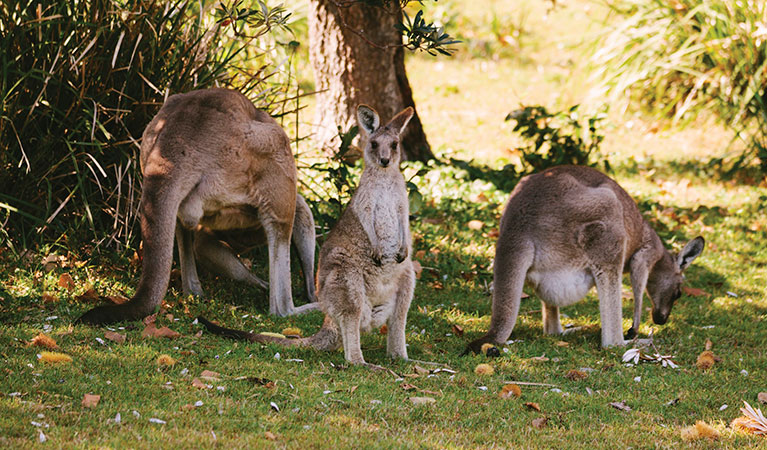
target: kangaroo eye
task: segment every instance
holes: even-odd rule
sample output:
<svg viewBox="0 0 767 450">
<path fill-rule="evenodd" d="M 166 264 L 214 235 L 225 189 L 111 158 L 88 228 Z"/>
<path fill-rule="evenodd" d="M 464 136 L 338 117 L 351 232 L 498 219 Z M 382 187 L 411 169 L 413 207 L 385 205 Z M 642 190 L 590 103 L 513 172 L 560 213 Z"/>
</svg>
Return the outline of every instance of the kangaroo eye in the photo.
<svg viewBox="0 0 767 450">
<path fill-rule="evenodd" d="M 377 149 L 378 147 L 378 145 L 377 141 L 371 141 L 371 145 L 372 149 Z"/>
<path fill-rule="evenodd" d="M 393 141 L 390 145 L 391 149 L 394 150 L 397 148 L 398 143 L 397 141 Z"/>
</svg>

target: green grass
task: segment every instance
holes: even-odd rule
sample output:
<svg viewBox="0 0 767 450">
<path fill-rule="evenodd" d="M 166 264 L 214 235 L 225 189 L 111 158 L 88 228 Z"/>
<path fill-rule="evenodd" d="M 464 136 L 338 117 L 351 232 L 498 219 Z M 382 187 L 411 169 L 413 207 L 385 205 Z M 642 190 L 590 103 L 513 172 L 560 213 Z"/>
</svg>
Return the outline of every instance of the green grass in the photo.
<svg viewBox="0 0 767 450">
<path fill-rule="evenodd" d="M 763 331 L 767 312 L 765 218 L 761 212 L 767 204 L 767 189 L 742 186 L 731 193 L 711 179 L 692 177 L 688 190 L 722 190 L 699 209 L 657 186 L 659 181 L 667 189 L 683 178 L 670 173 L 649 181 L 642 172 L 625 165 L 617 172 L 661 235 L 678 248 L 687 236 L 702 233 L 708 241 L 706 251 L 688 272 L 688 284 L 712 294 L 707 297 L 683 297 L 675 307 L 668 325 L 652 327 L 647 313 L 640 331 L 644 336 L 654 328 L 656 345 L 665 354 L 672 354 L 681 367 L 677 370 L 646 363 L 627 368 L 621 361 L 622 349 L 600 350 L 598 308 L 595 296 L 564 310 L 566 324 L 585 328 L 565 337 L 543 336 L 538 302 L 533 298 L 523 301 L 520 319 L 511 338 L 520 341 L 504 346 L 502 357 L 488 361 L 485 356 L 458 356 L 468 341 L 488 328 L 491 298 L 486 290 L 495 241 L 486 234 L 496 226 L 506 194 L 481 179 L 470 181 L 464 171 L 440 166 L 416 181 L 426 195 L 424 212 L 413 224 L 416 251 L 425 269 L 419 281 L 407 324 L 410 357 L 447 364 L 458 373 L 401 378 L 345 365 L 341 352 L 327 353 L 232 342 L 206 333 L 194 336 L 202 328 L 191 321 L 199 313 L 232 327 L 276 332 L 293 325 L 310 334 L 320 326 L 321 314 L 281 319 L 266 315 L 266 295 L 261 291 L 208 276 L 203 278 L 206 300 L 183 299 L 174 288 L 166 298 L 167 310 L 175 319 L 157 319 L 183 335 L 175 340 L 142 338 L 143 324 L 124 324 L 127 343 L 98 342 L 105 330 L 70 326 L 70 322 L 92 304 L 73 299 L 91 286 L 101 293 L 132 292 L 138 273 L 125 258 L 43 272 L 39 263 L 26 267 L 6 256 L 0 268 L 2 371 L 0 375 L 0 444 L 15 446 L 33 446 L 39 435 L 32 421 L 50 425 L 42 429 L 50 443 L 57 446 L 153 447 L 167 442 L 187 448 L 200 445 L 313 447 L 555 447 L 621 447 L 674 446 L 680 443 L 680 429 L 702 419 L 724 432 L 720 442 L 695 444 L 712 448 L 757 446 L 765 440 L 733 433 L 726 428 L 744 399 L 754 406 L 758 392 L 765 390 L 767 334 Z M 384 336 L 374 332 L 363 337 L 363 350 L 369 362 L 385 365 L 401 375 L 414 375 L 414 364 L 387 360 Z M 40 350 L 25 343 L 45 328 L 74 362 L 55 365 L 37 361 Z M 496 394 L 508 380 L 555 384 L 563 393 L 525 385 L 521 399 L 501 400 Z M 707 373 L 696 369 L 695 360 L 709 338 L 722 361 Z M 223 375 L 211 390 L 199 390 L 190 384 L 205 369 Z M 594 368 L 586 380 L 570 381 L 564 375 L 569 369 Z M 86 392 L 103 396 L 96 408 L 84 409 L 80 402 Z M 63 272 L 72 274 L 76 287 L 71 293 L 56 283 Z M 487 361 L 496 369 L 492 376 L 474 375 L 474 366 Z M 155 361 L 163 353 L 178 360 L 172 368 L 159 369 Z M 434 396 L 434 405 L 412 406 L 410 396 Z M 633 410 L 621 413 L 607 404 L 624 400 Z M 550 420 L 543 430 L 532 428 L 531 420 L 544 416 Z M 466 228 L 468 220 L 481 220 L 486 226 L 477 232 Z M 271 388 L 239 377 L 259 377 L 275 382 Z M 262 276 L 265 262 L 262 252 L 252 255 Z M 630 325 L 631 303 L 624 303 L 624 329 Z M 403 381 L 437 394 L 403 390 Z M 54 294 L 59 301 L 43 304 L 42 293 Z M 540 403 L 541 413 L 527 409 L 524 402 Z M 189 411 L 181 407 L 199 401 L 204 404 Z M 463 327 L 465 335 L 457 337 L 452 325 Z M 150 424 L 149 418 L 163 419 L 167 424 Z M 277 442 L 267 441 L 267 431 L 277 436 Z M 549 361 L 532 359 L 545 354 Z M 123 423 L 113 423 L 118 412 Z M 678 397 L 678 405 L 665 406 Z"/>
<path fill-rule="evenodd" d="M 720 155 L 731 136 L 705 118 L 682 131 L 637 114 L 626 118 L 613 112 L 603 148 L 615 169 L 614 177 L 629 191 L 663 239 L 677 251 L 687 239 L 702 233 L 708 242 L 704 253 L 687 272 L 688 284 L 711 295 L 680 298 L 666 326 L 653 326 L 645 312 L 640 335 L 654 331 L 656 346 L 681 366 L 676 370 L 649 363 L 628 367 L 621 362 L 622 349 L 600 350 L 598 304 L 593 291 L 585 301 L 564 309 L 564 325 L 581 326 L 584 330 L 562 337 L 543 336 L 539 303 L 534 297 L 523 301 L 519 321 L 500 359 L 460 355 L 466 344 L 486 330 L 489 324 L 491 267 L 495 241 L 491 236 L 508 195 L 482 176 L 472 180 L 464 170 L 434 165 L 427 175 L 413 179 L 424 197 L 424 207 L 412 224 L 414 251 L 424 268 L 409 315 L 407 340 L 411 358 L 445 363 L 458 373 L 414 377 L 414 364 L 387 360 L 384 336 L 374 333 L 363 336 L 363 351 L 368 362 L 385 365 L 404 377 L 345 365 L 342 353 L 237 343 L 204 333 L 191 321 L 198 313 L 233 328 L 278 332 L 291 325 L 312 334 L 323 321 L 319 313 L 284 319 L 268 316 L 266 292 L 203 274 L 204 300 L 183 299 L 175 286 L 165 298 L 172 321 L 164 315 L 157 320 L 183 335 L 175 340 L 142 338 L 143 323 L 122 324 L 127 341 L 121 345 L 104 339 L 104 329 L 71 326 L 71 321 L 94 304 L 74 298 L 91 286 L 101 294 L 133 293 L 140 274 L 127 257 L 111 254 L 91 259 L 88 249 L 64 242 L 54 249 L 69 260 L 46 274 L 41 264 L 48 248 L 27 259 L 0 252 L 0 447 L 37 446 L 40 429 L 54 447 L 174 447 L 403 448 L 648 448 L 652 447 L 751 448 L 767 446 L 766 439 L 734 433 L 727 428 L 744 400 L 757 407 L 756 393 L 767 390 L 767 215 L 767 186 L 726 180 L 698 161 Z M 477 159 L 497 167 L 514 159 L 506 150 L 519 145 L 503 117 L 521 103 L 565 107 L 587 98 L 589 87 L 578 69 L 581 55 L 570 46 L 603 14 L 588 1 L 574 1 L 544 17 L 546 2 L 522 2 L 518 12 L 513 3 L 487 0 L 466 11 L 466 20 L 480 29 L 493 17 L 483 6 L 494 8 L 496 17 L 529 17 L 524 24 L 535 44 L 523 48 L 519 59 L 465 52 L 452 59 L 409 57 L 408 68 L 419 112 L 433 147 L 442 155 Z M 44 330 L 74 362 L 54 366 L 37 360 L 41 350 L 26 343 Z M 682 444 L 680 429 L 702 419 L 723 432 L 720 441 Z M 496 392 L 509 380 L 555 384 L 561 393 L 546 387 L 523 386 L 521 399 L 499 399 Z M 705 373 L 694 366 L 707 338 L 722 361 Z M 204 369 L 219 372 L 222 379 L 203 391 L 190 384 Z M 594 368 L 583 381 L 571 381 L 564 376 L 569 369 Z M 250 255 L 259 276 L 266 276 L 264 250 Z M 85 393 L 102 395 L 98 407 L 87 409 L 80 405 Z M 172 368 L 159 369 L 155 360 L 164 353 L 178 360 Z M 485 361 L 496 369 L 492 376 L 475 375 L 474 368 Z M 63 272 L 76 280 L 71 292 L 56 284 Z M 415 406 L 408 399 L 413 396 L 433 396 L 436 404 Z M 633 410 L 622 413 L 607 404 L 624 400 Z M 630 326 L 632 304 L 624 302 L 624 330 Z M 532 427 L 531 420 L 545 416 L 550 420 L 542 430 Z M 239 377 L 258 377 L 274 382 L 273 388 Z M 403 381 L 437 394 L 403 390 Z M 485 224 L 476 232 L 467 227 L 471 219 Z M 540 404 L 541 413 L 524 407 L 526 401 Z M 54 294 L 58 301 L 43 303 L 42 293 Z M 300 281 L 294 276 L 294 297 L 299 298 Z M 457 336 L 453 325 L 463 327 L 464 336 Z M 203 405 L 189 410 L 182 408 L 198 401 Z M 163 419 L 167 424 L 149 423 L 150 418 Z M 310 107 L 301 117 L 312 118 Z"/>
</svg>

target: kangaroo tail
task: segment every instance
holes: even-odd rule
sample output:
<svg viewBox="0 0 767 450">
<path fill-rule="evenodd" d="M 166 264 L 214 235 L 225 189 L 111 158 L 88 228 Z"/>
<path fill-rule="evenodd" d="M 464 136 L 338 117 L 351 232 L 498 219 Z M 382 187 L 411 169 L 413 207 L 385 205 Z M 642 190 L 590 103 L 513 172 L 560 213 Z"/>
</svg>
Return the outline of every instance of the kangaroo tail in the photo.
<svg viewBox="0 0 767 450">
<path fill-rule="evenodd" d="M 330 318 L 326 316 L 324 323 L 318 332 L 309 337 L 297 339 L 290 339 L 226 328 L 209 321 L 200 315 L 197 319 L 199 323 L 203 324 L 210 333 L 236 340 L 241 340 L 260 343 L 264 344 L 269 343 L 274 343 L 285 346 L 291 346 L 310 347 L 319 350 L 334 350 L 338 348 L 340 343 L 340 335 L 335 324 Z"/>
</svg>

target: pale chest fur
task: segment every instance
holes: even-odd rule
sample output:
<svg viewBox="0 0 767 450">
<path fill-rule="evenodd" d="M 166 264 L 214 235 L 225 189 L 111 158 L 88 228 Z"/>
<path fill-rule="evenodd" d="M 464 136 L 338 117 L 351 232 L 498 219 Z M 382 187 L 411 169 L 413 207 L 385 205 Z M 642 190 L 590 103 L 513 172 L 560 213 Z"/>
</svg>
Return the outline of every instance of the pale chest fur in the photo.
<svg viewBox="0 0 767 450">
<path fill-rule="evenodd" d="M 400 230 L 401 226 L 407 227 L 408 202 L 405 184 L 401 174 L 398 172 L 393 175 L 384 177 L 380 176 L 365 178 L 364 174 L 357 191 L 352 202 L 352 208 L 361 224 L 371 224 L 381 250 L 385 254 L 394 254 L 399 249 L 401 233 L 408 234 L 409 230 Z"/>
</svg>

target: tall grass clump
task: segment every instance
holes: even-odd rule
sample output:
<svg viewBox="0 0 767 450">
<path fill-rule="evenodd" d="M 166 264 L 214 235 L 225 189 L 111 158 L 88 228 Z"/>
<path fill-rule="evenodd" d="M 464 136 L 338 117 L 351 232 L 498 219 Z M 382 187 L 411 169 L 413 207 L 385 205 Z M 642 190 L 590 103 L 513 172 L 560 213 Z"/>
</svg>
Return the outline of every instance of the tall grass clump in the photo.
<svg viewBox="0 0 767 450">
<path fill-rule="evenodd" d="M 737 162 L 742 165 L 757 161 L 763 173 L 767 173 L 767 53 L 767 2 L 760 0 L 617 0 L 606 3 L 619 18 L 611 17 L 608 21 L 610 28 L 594 48 L 593 61 L 595 72 L 613 99 L 630 99 L 651 111 L 678 121 L 690 120 L 701 110 L 711 110 L 730 126 L 745 140 L 749 150 Z"/>
<path fill-rule="evenodd" d="M 283 82 L 271 84 L 281 70 L 268 49 L 275 41 L 269 34 L 287 26 L 287 16 L 281 8 L 268 9 L 263 3 L 254 1 L 246 22 L 236 20 L 247 11 L 239 0 L 229 9 L 210 1 L 114 0 L 53 0 L 46 2 L 27 0 L 3 0 L 0 4 L 0 245 L 17 249 L 53 242 L 86 243 L 120 248 L 135 244 L 140 183 L 138 151 L 142 130 L 170 94 L 214 86 L 233 86 L 251 97 L 261 107 L 285 109 Z"/>
</svg>

